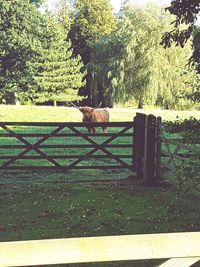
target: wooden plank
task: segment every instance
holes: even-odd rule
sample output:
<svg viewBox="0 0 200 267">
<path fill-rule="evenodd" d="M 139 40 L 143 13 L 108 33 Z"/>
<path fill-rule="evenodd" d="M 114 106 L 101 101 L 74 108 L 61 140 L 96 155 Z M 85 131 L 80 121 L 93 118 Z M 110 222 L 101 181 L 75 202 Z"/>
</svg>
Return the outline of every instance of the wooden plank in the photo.
<svg viewBox="0 0 200 267">
<path fill-rule="evenodd" d="M 78 158 L 83 154 L 75 154 L 77 155 L 74 154 L 70 155 L 48 155 L 48 158 L 52 159 L 56 158 L 57 159 L 67 159 L 74 158 Z M 38 156 L 35 155 L 31 156 L 23 156 L 17 159 L 44 159 L 44 157 L 42 156 Z M 97 159 L 104 158 L 102 159 L 110 158 L 110 156 L 108 155 L 93 155 L 86 157 L 89 158 Z M 114 155 L 120 158 L 130 158 L 128 159 L 132 158 L 132 155 L 124 155 L 116 154 Z M 0 154 L 0 159 L 11 159 L 16 157 L 14 156 L 1 156 Z"/>
<path fill-rule="evenodd" d="M 156 169 L 155 170 L 155 176 L 156 182 L 160 181 L 162 179 L 161 174 L 161 134 L 160 130 L 162 122 L 162 118 L 161 117 L 157 117 L 156 126 L 156 156 L 155 161 L 156 159 L 155 165 Z"/>
<path fill-rule="evenodd" d="M 172 152 L 173 157 L 179 159 L 184 159 L 189 158 L 193 155 L 189 154 L 181 154 L 183 153 L 173 154 Z M 172 163 L 171 162 L 171 154 L 169 152 L 163 151 L 162 150 L 161 156 L 164 157 L 170 157 L 170 158 L 167 163 L 168 164 Z"/>
<path fill-rule="evenodd" d="M 42 155 L 42 158 L 48 161 L 52 164 L 58 167 L 62 167 L 58 162 L 54 160 L 54 158 L 49 157 L 47 154 L 40 150 L 36 148 L 33 148 L 33 150 L 35 150 L 41 157 Z"/>
<path fill-rule="evenodd" d="M 97 237 L 77 238 L 46 240 L 25 241 L 9 242 L 0 242 L 0 266 L 28 266 L 33 265 L 56 264 L 90 262 L 112 261 L 131 260 L 157 259 L 168 258 L 193 257 L 200 257 L 200 232 L 186 233 L 147 234 L 143 235 L 133 235 L 111 236 Z"/>
<path fill-rule="evenodd" d="M 52 145 L 48 144 L 50 145 L 38 145 L 37 148 L 56 148 L 60 149 L 67 148 L 90 148 L 94 146 L 90 144 L 76 144 L 58 145 Z M 132 144 L 125 144 L 121 143 L 123 144 L 106 144 L 105 147 L 112 148 L 132 148 Z M 0 149 L 8 149 L 13 148 L 17 149 L 26 148 L 28 147 L 25 145 L 0 145 Z M 28 148 L 30 147 L 29 145 Z"/>
<path fill-rule="evenodd" d="M 167 139 L 166 138 L 162 129 L 161 127 L 160 130 L 163 138 L 168 152 L 170 156 L 171 161 L 173 162 L 175 168 L 177 169 L 177 166 L 173 155 L 170 149 L 170 146 Z"/>
<path fill-rule="evenodd" d="M 144 148 L 144 144 L 145 126 L 145 121 L 146 115 L 141 113 L 136 113 L 135 127 L 135 131 L 136 131 L 134 136 L 135 138 L 134 143 L 135 141 L 135 158 L 134 156 L 135 164 L 135 170 L 137 175 L 136 175 L 138 180 L 142 181 L 143 177 L 143 164 Z"/>
<path fill-rule="evenodd" d="M 110 157 L 111 158 L 115 160 L 115 161 L 119 163 L 126 168 L 132 170 L 132 166 L 131 168 L 125 161 L 121 160 L 121 158 L 117 155 L 112 153 L 108 150 L 104 148 L 100 149 L 105 153 L 107 153 Z M 105 166 L 102 166 L 102 170 L 104 167 Z"/>
<path fill-rule="evenodd" d="M 169 142 L 172 141 L 178 141 L 183 142 L 183 138 L 179 136 L 180 137 L 174 138 L 170 137 L 166 137 Z M 161 141 L 165 141 L 164 138 L 161 138 Z M 162 128 L 163 128 L 163 127 L 162 126 Z M 167 133 L 167 132 L 166 131 L 166 133 Z"/>
<path fill-rule="evenodd" d="M 39 150 L 38 147 L 42 143 L 46 141 L 49 137 L 50 136 L 52 136 L 60 131 L 65 127 L 62 126 L 60 126 L 55 129 L 49 134 L 45 136 L 33 144 L 30 143 L 24 139 L 20 137 L 17 137 L 20 141 L 24 143 L 26 149 L 23 151 L 22 151 L 17 155 L 13 158 L 2 164 L 2 166 L 7 166 L 11 164 L 17 160 L 17 159 L 26 154 L 32 149 L 36 151 L 38 154 L 38 151 L 41 155 L 43 153 L 45 155 L 44 153 Z M 1 126 L 6 130 L 12 133 L 12 130 L 5 126 Z M 59 165 L 58 163 L 50 159 L 49 161 L 55 165 Z M 46 156 L 45 157 L 48 161 L 48 156 Z"/>
<path fill-rule="evenodd" d="M 0 170 L 55 170 L 68 171 L 69 169 L 69 167 L 67 166 L 63 166 L 59 167 L 55 166 L 33 166 L 28 165 L 26 166 L 0 166 Z M 79 170 L 88 169 L 94 170 L 93 169 L 102 169 L 106 170 L 113 169 L 127 169 L 131 170 L 132 165 L 125 166 L 119 165 L 104 165 L 100 164 L 102 165 L 94 165 L 90 166 L 86 165 L 78 165 L 70 166 L 70 169 L 75 169 Z"/>
<path fill-rule="evenodd" d="M 132 168 L 134 169 L 132 169 L 134 173 L 136 170 L 136 119 L 137 121 L 136 117 L 136 115 L 133 120 L 133 125 L 134 129 L 132 135 L 133 136 L 132 139 L 133 144 L 132 147 Z"/>
<path fill-rule="evenodd" d="M 180 146 L 176 146 L 173 152 L 172 153 L 174 156 L 178 154 L 176 153 L 180 150 Z M 170 164 L 171 162 L 171 158 L 169 158 L 167 162 L 167 164 Z"/>
<path fill-rule="evenodd" d="M 155 162 L 156 150 L 156 117 L 152 115 L 148 115 L 146 118 L 145 123 L 145 137 L 144 156 L 144 173 L 143 180 L 144 178 L 144 183 L 148 185 L 153 185 L 155 182 L 155 171 L 156 165 L 155 167 L 156 161 Z"/>
<path fill-rule="evenodd" d="M 98 127 L 106 126 L 109 127 L 126 127 L 133 126 L 132 122 L 128 121 L 124 122 L 86 122 L 2 122 L 2 120 L 0 123 L 0 127 L 7 125 L 8 126 L 26 126 L 51 127 L 60 127 L 58 126 L 67 127 L 85 127 L 89 125 L 91 126 Z"/>
<path fill-rule="evenodd" d="M 170 259 L 162 264 L 157 267 L 188 267 L 192 266 L 192 265 L 200 260 L 200 257 L 195 257 L 193 258 L 174 258 Z"/>
<path fill-rule="evenodd" d="M 110 158 L 114 159 L 119 163 L 123 165 L 121 166 L 125 166 L 128 168 L 130 167 L 123 161 L 118 157 L 113 154 L 105 148 L 106 146 L 107 145 L 114 140 L 120 135 L 127 131 L 128 130 L 133 126 L 131 124 L 131 126 L 123 128 L 123 129 L 116 133 L 111 137 L 110 137 L 106 140 L 100 144 L 97 143 L 92 139 L 88 137 L 87 136 L 87 135 L 82 133 L 73 127 L 68 127 L 72 130 L 77 133 L 87 141 L 92 144 L 94 148 L 85 154 L 80 156 L 77 160 L 73 162 L 69 165 L 68 166 L 69 169 L 72 168 L 83 161 L 86 158 L 91 155 L 95 153 L 99 150 L 103 151 L 104 153 L 109 155 L 110 157 Z M 102 170 L 104 167 L 105 166 L 102 166 Z"/>
<path fill-rule="evenodd" d="M 193 145 L 189 145 L 182 143 L 183 142 L 182 139 L 180 143 L 179 141 L 175 141 L 174 139 L 170 139 L 163 136 L 162 141 L 165 142 L 167 141 L 169 145 L 173 145 L 180 146 L 181 149 L 187 149 L 192 152 L 197 152 L 197 150 L 194 145 L 192 146 Z"/>
<path fill-rule="evenodd" d="M 59 168 L 67 170 L 71 168 L 75 168 L 77 164 L 79 164 L 84 160 L 89 158 L 102 158 L 92 154 L 99 150 L 103 151 L 105 155 L 101 157 L 104 158 L 111 158 L 118 162 L 124 168 L 130 169 L 132 167 L 121 159 L 126 158 L 131 158 L 126 156 L 125 157 L 115 154 L 105 148 L 132 148 L 132 144 L 111 144 L 112 141 L 119 137 L 123 136 L 127 134 L 132 137 L 132 133 L 127 133 L 128 130 L 133 129 L 133 122 L 101 123 L 89 123 L 90 125 L 96 126 L 109 125 L 112 127 L 116 127 L 117 125 L 122 128 L 120 131 L 110 134 L 104 134 L 104 136 L 109 137 L 105 141 L 99 144 L 92 137 L 97 135 L 89 135 L 80 131 L 80 130 L 75 127 L 85 127 L 88 123 L 73 123 L 75 122 L 67 123 L 55 123 L 19 122 L 0 122 L 1 128 L 8 133 L 3 133 L 4 137 L 15 138 L 22 143 L 18 145 L 1 145 L 0 148 L 3 149 L 23 149 L 22 151 L 18 151 L 18 155 L 8 156 L 1 156 L 1 159 L 7 160 L 2 163 L 1 169 L 6 169 L 12 167 L 12 169 L 20 169 L 31 168 L 31 166 L 24 165 L 22 166 L 14 166 L 17 160 L 32 159 L 44 159 L 50 162 L 50 166 L 40 166 L 42 168 Z M 74 161 L 68 165 L 63 166 L 55 160 L 56 158 L 54 155 L 50 156 L 44 151 L 41 149 L 50 148 L 48 149 L 71 148 L 84 148 L 82 147 L 91 149 L 89 152 L 76 156 Z M 53 145 L 43 144 L 46 140 L 60 136 L 64 137 L 66 134 L 60 132 L 66 127 L 73 132 L 69 135 L 83 138 L 90 144 L 79 144 Z M 26 133 L 22 134 L 13 130 L 11 126 L 36 127 L 36 126 L 43 127 L 51 127 L 51 132 L 44 134 L 38 133 L 40 134 Z M 32 144 L 27 140 L 23 137 L 32 137 L 39 137 L 41 138 Z M 35 156 L 26 155 L 33 150 L 39 155 Z M 73 158 L 68 155 L 69 156 L 59 158 Z M 104 164 L 100 167 L 104 168 Z M 96 167 L 94 165 L 93 164 L 92 168 Z M 78 166 L 77 166 L 79 168 L 84 166 Z M 52 163 L 55 166 L 51 166 Z M 88 165 L 83 167 L 86 168 Z M 38 166 L 34 166 L 34 167 L 40 167 Z M 98 168 L 101 166 L 96 166 Z"/>
<path fill-rule="evenodd" d="M 144 154 L 143 169 L 143 182 L 146 183 L 147 183 L 147 158 L 148 142 L 148 125 L 149 127 L 148 122 L 148 118 L 146 115 L 145 122 L 145 126 L 144 141 Z"/>
<path fill-rule="evenodd" d="M 16 135 L 20 135 L 22 137 L 43 137 L 48 135 L 48 133 L 16 133 L 15 136 L 10 134 L 2 133 L 0 133 L 0 137 L 10 138 L 11 137 L 16 137 Z M 92 137 L 109 137 L 114 135 L 116 133 L 112 132 L 109 132 L 111 133 L 94 133 L 96 134 L 91 133 L 87 133 L 87 136 Z M 56 134 L 53 136 L 51 136 L 55 138 L 60 137 L 79 137 L 80 135 L 80 134 L 65 132 L 67 133 L 60 133 Z M 131 133 L 123 133 L 123 135 L 118 137 L 132 137 L 133 134 Z"/>
</svg>

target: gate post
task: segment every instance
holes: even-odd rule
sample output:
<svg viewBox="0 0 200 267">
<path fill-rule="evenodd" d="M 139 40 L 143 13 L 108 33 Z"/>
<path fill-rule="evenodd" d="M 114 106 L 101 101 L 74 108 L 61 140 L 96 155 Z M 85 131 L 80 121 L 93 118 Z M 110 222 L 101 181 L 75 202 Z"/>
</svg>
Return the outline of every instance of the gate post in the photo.
<svg viewBox="0 0 200 267">
<path fill-rule="evenodd" d="M 155 159 L 156 161 L 155 166 L 156 164 L 155 173 L 155 178 L 157 183 L 162 180 L 161 175 L 161 170 L 160 172 L 161 168 L 161 133 L 160 129 L 162 121 L 162 118 L 161 117 L 157 117 L 156 126 L 156 159 Z"/>
<path fill-rule="evenodd" d="M 152 185 L 155 183 L 155 179 L 156 159 L 156 117 L 153 115 L 147 115 L 145 119 L 145 129 L 144 148 L 144 162 L 143 166 L 144 170 L 143 180 L 144 184 L 148 185 Z"/>
<path fill-rule="evenodd" d="M 136 172 L 136 178 L 142 183 L 146 185 L 162 185 L 163 181 L 161 177 L 160 169 L 161 159 L 161 144 L 160 129 L 160 125 L 162 121 L 161 117 L 156 118 L 154 115 L 147 115 L 140 113 L 136 113 L 136 117 L 134 119 L 134 134 L 133 139 L 134 137 L 133 148 L 133 160 L 132 164 L 134 172 Z"/>
<path fill-rule="evenodd" d="M 134 141 L 133 150 L 134 148 L 133 155 L 133 169 L 136 173 L 136 178 L 141 181 L 142 179 L 143 181 L 143 164 L 144 148 L 144 144 L 145 126 L 145 119 L 146 115 L 141 113 L 136 113 L 136 117 L 134 119 Z"/>
<path fill-rule="evenodd" d="M 137 120 L 135 115 L 133 122 L 133 140 L 132 155 L 132 171 L 135 172 L 136 172 L 136 122 Z"/>
</svg>

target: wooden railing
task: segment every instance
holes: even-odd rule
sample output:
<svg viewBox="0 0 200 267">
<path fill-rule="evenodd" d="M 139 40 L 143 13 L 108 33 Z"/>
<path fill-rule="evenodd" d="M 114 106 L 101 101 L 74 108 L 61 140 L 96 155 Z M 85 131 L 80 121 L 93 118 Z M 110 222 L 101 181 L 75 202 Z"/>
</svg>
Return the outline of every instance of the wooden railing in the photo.
<svg viewBox="0 0 200 267">
<path fill-rule="evenodd" d="M 86 263 L 93 262 L 133 260 L 158 259 L 170 259 L 158 266 L 162 267 L 167 267 L 171 266 L 176 267 L 188 267 L 200 260 L 200 232 L 187 232 L 183 233 L 175 233 L 153 234 L 133 235 L 111 236 L 78 238 L 41 240 L 8 242 L 0 242 L 0 266 L 23 266 L 57 264 L 72 263 Z"/>
<path fill-rule="evenodd" d="M 159 138 L 159 128 L 158 126 L 161 122 L 161 118 L 152 115 L 148 115 L 137 113 L 134 121 L 124 122 L 91 123 L 69 122 L 10 122 L 0 122 L 0 170 L 27 169 L 36 170 L 43 169 L 59 169 L 65 171 L 72 169 L 128 169 L 140 181 L 148 185 L 153 185 L 160 182 L 160 150 L 161 142 Z M 109 133 L 88 134 L 86 129 L 88 125 L 95 127 L 109 127 Z"/>
<path fill-rule="evenodd" d="M 184 144 L 182 140 L 180 141 L 175 140 L 177 139 L 167 139 L 162 133 L 162 139 L 161 139 L 166 148 L 166 151 L 161 150 L 161 156 L 165 158 L 167 158 L 167 160 L 165 164 L 166 167 L 170 168 L 170 164 L 173 163 L 176 167 L 177 163 L 176 165 L 177 160 L 178 160 L 183 163 L 183 160 L 190 158 L 191 156 L 196 154 L 197 152 L 197 150 L 194 145 L 190 145 Z M 180 150 L 184 150 L 186 152 L 180 152 Z M 173 146 L 173 149 L 170 147 Z"/>
<path fill-rule="evenodd" d="M 60 169 L 64 170 L 73 169 L 109 169 L 113 168 L 120 169 L 126 169 L 133 170 L 133 133 L 133 122 L 119 122 L 97 123 L 91 123 L 88 125 L 95 127 L 109 127 L 109 133 L 104 133 L 88 134 L 86 128 L 89 123 L 71 122 L 66 123 L 52 122 L 45 123 L 37 122 L 0 122 L 0 169 Z M 111 164 L 100 163 L 93 165 L 87 164 L 84 162 L 90 159 L 96 160 L 99 159 L 108 159 L 108 163 L 111 161 Z M 130 142 L 117 141 L 121 137 L 128 137 Z M 122 152 L 128 147 L 130 151 L 129 154 Z M 112 149 L 119 149 L 118 153 L 113 152 Z M 114 131 L 110 130 L 114 128 Z"/>
</svg>

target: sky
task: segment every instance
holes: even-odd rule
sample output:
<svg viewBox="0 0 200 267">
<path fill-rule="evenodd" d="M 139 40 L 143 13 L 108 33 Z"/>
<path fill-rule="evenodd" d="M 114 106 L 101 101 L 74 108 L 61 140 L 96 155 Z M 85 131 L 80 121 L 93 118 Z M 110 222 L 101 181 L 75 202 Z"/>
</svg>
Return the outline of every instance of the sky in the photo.
<svg viewBox="0 0 200 267">
<path fill-rule="evenodd" d="M 149 2 L 155 3 L 161 6 L 164 5 L 169 5 L 171 1 L 172 0 L 130 0 L 130 2 L 139 4 L 140 5 L 144 5 Z M 120 8 L 120 3 L 123 1 L 119 0 L 110 0 L 111 3 L 113 7 L 115 12 L 118 12 Z"/>
<path fill-rule="evenodd" d="M 164 5 L 169 5 L 171 1 L 172 0 L 130 0 L 130 2 L 139 4 L 140 5 L 144 5 L 149 2 L 152 2 L 157 4 L 161 6 Z M 110 0 L 112 7 L 113 5 L 114 12 L 118 12 L 120 8 L 120 5 L 123 0 Z M 46 0 L 48 3 L 49 8 L 51 9 L 54 5 L 56 2 L 56 0 Z"/>
</svg>

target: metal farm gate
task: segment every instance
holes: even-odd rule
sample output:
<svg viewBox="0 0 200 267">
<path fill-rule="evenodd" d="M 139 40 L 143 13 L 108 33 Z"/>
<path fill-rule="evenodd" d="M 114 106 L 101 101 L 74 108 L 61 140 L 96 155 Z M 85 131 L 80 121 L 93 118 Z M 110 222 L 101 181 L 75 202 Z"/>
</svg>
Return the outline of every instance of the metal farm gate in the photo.
<svg viewBox="0 0 200 267">
<path fill-rule="evenodd" d="M 101 127 L 105 126 L 108 127 L 108 133 L 102 133 L 99 131 L 94 134 L 88 134 L 86 127 L 88 123 L 71 122 L 65 123 L 53 122 L 0 122 L 0 170 L 27 169 L 59 169 L 65 171 L 72 169 L 127 169 L 134 173 L 138 179 L 146 183 L 154 183 L 159 177 L 158 169 L 160 157 L 158 131 L 157 123 L 161 121 L 152 115 L 137 114 L 133 122 L 90 123 L 90 126 Z"/>
</svg>

